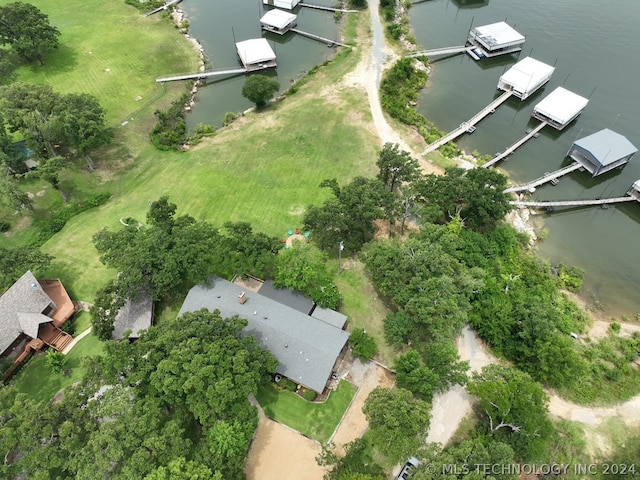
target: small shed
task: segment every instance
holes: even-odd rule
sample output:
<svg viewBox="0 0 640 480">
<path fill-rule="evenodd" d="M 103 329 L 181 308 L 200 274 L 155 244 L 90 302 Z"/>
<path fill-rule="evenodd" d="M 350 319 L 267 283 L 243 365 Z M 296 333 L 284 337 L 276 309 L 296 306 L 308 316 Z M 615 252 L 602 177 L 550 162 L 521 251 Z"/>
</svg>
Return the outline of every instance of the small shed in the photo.
<svg viewBox="0 0 640 480">
<path fill-rule="evenodd" d="M 587 105 L 589 100 L 562 87 L 558 87 L 536 105 L 532 114 L 534 118 L 544 121 L 556 129 L 561 130 L 579 115 Z"/>
<path fill-rule="evenodd" d="M 239 42 L 236 43 L 237 53 L 243 65 L 248 71 L 261 70 L 267 68 L 276 67 L 276 56 L 274 52 L 266 39 L 262 38 L 257 39 L 251 39 Z"/>
<path fill-rule="evenodd" d="M 297 6 L 302 0 L 263 0 L 262 4 L 291 10 Z"/>
<path fill-rule="evenodd" d="M 513 53 L 521 51 L 526 38 L 505 22 L 498 22 L 491 24 L 472 28 L 469 32 L 467 41 L 468 45 L 473 46 L 480 50 L 483 55 L 487 57 Z"/>
<path fill-rule="evenodd" d="M 260 20 L 263 30 L 268 31 L 282 35 L 286 33 L 297 25 L 297 15 L 277 9 L 273 9 L 267 12 Z"/>
<path fill-rule="evenodd" d="M 147 329 L 152 325 L 153 311 L 153 302 L 151 296 L 147 294 L 144 294 L 135 300 L 127 299 L 116 315 L 114 322 L 114 329 L 112 333 L 112 338 L 116 340 L 122 340 L 126 331 L 130 332 L 128 339 L 135 339 L 139 338 L 143 330 Z"/>
<path fill-rule="evenodd" d="M 555 69 L 554 67 L 546 64 L 531 57 L 527 57 L 517 63 L 504 73 L 499 79 L 497 87 L 500 90 L 512 92 L 514 96 L 524 100 L 549 81 Z"/>
<path fill-rule="evenodd" d="M 611 170 L 619 166 L 626 164 L 629 160 L 638 150 L 626 137 L 609 129 L 603 129 L 586 137 L 576 140 L 572 145 L 567 154 L 572 159 L 584 166 L 594 177 Z"/>
</svg>

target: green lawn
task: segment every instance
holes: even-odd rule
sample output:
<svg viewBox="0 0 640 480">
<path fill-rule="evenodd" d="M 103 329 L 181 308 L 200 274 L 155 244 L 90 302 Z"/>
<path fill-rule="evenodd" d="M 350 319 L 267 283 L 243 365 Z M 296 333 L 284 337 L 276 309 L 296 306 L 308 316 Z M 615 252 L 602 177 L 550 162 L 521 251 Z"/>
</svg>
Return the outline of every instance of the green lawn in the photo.
<svg viewBox="0 0 640 480">
<path fill-rule="evenodd" d="M 318 441 L 323 444 L 327 442 L 333 433 L 357 391 L 357 387 L 343 380 L 339 385 L 337 390 L 331 394 L 327 401 L 323 403 L 315 403 L 306 401 L 291 391 L 277 391 L 269 385 L 261 388 L 256 396 L 266 415 Z"/>
<path fill-rule="evenodd" d="M 390 311 L 386 306 L 371 282 L 361 262 L 350 260 L 346 268 L 334 279 L 343 297 L 341 312 L 348 316 L 348 327 L 351 331 L 356 328 L 363 328 L 375 339 L 378 349 L 377 360 L 391 368 L 397 352 L 387 343 L 384 336 L 384 319 Z"/>
<path fill-rule="evenodd" d="M 197 70 L 198 57 L 191 45 L 184 39 L 162 14 L 144 18 L 139 10 L 125 4 L 123 0 L 28 0 L 49 16 L 50 23 L 58 28 L 62 34 L 59 47 L 45 57 L 46 66 L 40 66 L 38 62 L 22 67 L 18 71 L 19 79 L 23 81 L 49 84 L 62 93 L 75 92 L 89 93 L 97 96 L 107 111 L 107 118 L 110 125 L 120 123 L 147 102 L 163 93 L 163 86 L 155 82 L 155 78 L 170 73 Z M 185 88 L 179 82 L 177 87 L 170 86 L 166 88 Z M 0 0 L 0 4 L 9 3 L 13 0 Z"/>
<path fill-rule="evenodd" d="M 60 390 L 82 379 L 85 369 L 82 363 L 82 357 L 101 355 L 105 345 L 93 335 L 89 334 L 79 342 L 68 354 L 66 368 L 71 372 L 68 376 L 52 373 L 46 365 L 46 353 L 42 353 L 29 360 L 26 366 L 21 369 L 12 381 L 17 391 L 26 394 L 36 401 L 47 402 Z"/>
</svg>

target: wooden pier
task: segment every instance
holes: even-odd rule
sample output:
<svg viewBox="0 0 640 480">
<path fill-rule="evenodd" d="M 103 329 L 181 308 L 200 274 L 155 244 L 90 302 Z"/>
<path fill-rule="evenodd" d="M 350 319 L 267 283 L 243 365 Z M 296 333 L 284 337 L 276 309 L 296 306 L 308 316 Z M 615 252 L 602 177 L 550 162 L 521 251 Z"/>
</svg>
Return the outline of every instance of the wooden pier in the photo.
<svg viewBox="0 0 640 480">
<path fill-rule="evenodd" d="M 300 2 L 299 4 L 300 6 L 315 9 L 329 11 L 344 13 L 358 13 L 358 10 L 350 10 L 324 6 L 320 5 L 310 4 L 304 2 Z"/>
<path fill-rule="evenodd" d="M 510 205 L 518 207 L 545 208 L 547 209 L 561 207 L 576 207 L 585 206 L 604 205 L 635 201 L 640 201 L 633 196 L 628 195 L 628 196 L 603 199 L 577 200 L 559 201 L 509 201 Z"/>
<path fill-rule="evenodd" d="M 511 154 L 530 139 L 537 136 L 539 131 L 547 125 L 547 122 L 543 121 L 536 127 L 528 132 L 516 142 L 512 145 L 502 152 L 497 154 L 489 161 L 482 165 L 482 168 L 487 168 L 491 167 Z"/>
<path fill-rule="evenodd" d="M 512 193 L 526 191 L 532 191 L 539 186 L 557 179 L 567 174 L 580 169 L 583 168 L 581 164 L 577 162 L 575 162 L 568 166 L 550 173 L 546 173 L 541 177 L 531 182 L 524 184 L 511 187 L 503 191 L 506 193 Z"/>
<path fill-rule="evenodd" d="M 183 0 L 171 0 L 163 5 L 163 6 L 157 8 L 144 14 L 143 16 L 146 17 L 150 16 L 163 10 L 167 10 L 170 7 L 176 4 L 181 2 Z"/>
<path fill-rule="evenodd" d="M 179 74 L 171 76 L 161 77 L 156 79 L 156 83 L 161 83 L 175 81 L 194 79 L 201 79 L 210 77 L 214 76 L 225 75 L 232 75 L 236 74 L 245 73 L 249 70 L 243 67 L 236 67 L 234 68 L 223 68 L 195 73 L 183 74 Z"/>
<path fill-rule="evenodd" d="M 421 154 L 425 155 L 434 151 L 441 146 L 453 140 L 468 131 L 473 132 L 475 129 L 475 125 L 488 115 L 494 112 L 496 108 L 506 101 L 512 94 L 512 91 L 507 91 L 488 105 L 478 113 L 455 129 L 428 146 Z"/>
<path fill-rule="evenodd" d="M 303 31 L 296 28 L 292 28 L 289 30 L 306 37 L 323 42 L 330 46 L 338 45 L 343 47 L 352 48 L 350 45 L 344 44 L 340 42 L 330 39 L 308 32 Z"/>
<path fill-rule="evenodd" d="M 408 58 L 413 58 L 423 56 L 428 57 L 453 55 L 466 52 L 474 48 L 463 45 L 459 46 L 447 47 L 441 48 L 428 50 L 410 53 L 404 57 Z"/>
</svg>

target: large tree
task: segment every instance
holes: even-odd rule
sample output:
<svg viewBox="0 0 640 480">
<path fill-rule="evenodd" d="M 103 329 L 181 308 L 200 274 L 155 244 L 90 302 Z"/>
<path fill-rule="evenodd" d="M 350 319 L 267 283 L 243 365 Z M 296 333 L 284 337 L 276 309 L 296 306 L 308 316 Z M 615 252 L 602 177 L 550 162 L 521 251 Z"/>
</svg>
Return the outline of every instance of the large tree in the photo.
<svg viewBox="0 0 640 480">
<path fill-rule="evenodd" d="M 10 286 L 28 270 L 36 272 L 44 270 L 48 268 L 53 258 L 51 255 L 41 252 L 38 248 L 30 246 L 21 246 L 23 247 L 8 248 L 0 247 L 0 290 Z"/>
<path fill-rule="evenodd" d="M 9 45 L 13 51 L 28 62 L 38 60 L 43 66 L 45 54 L 58 47 L 59 30 L 50 24 L 48 16 L 33 5 L 22 2 L 13 2 L 0 6 L 0 44 Z"/>
<path fill-rule="evenodd" d="M 278 91 L 280 87 L 280 83 L 276 80 L 265 75 L 259 74 L 254 74 L 249 76 L 248 76 L 242 88 L 242 95 L 253 103 L 255 103 L 257 108 L 263 108 L 267 103 Z"/>
<path fill-rule="evenodd" d="M 418 161 L 412 157 L 407 151 L 399 150 L 398 144 L 386 143 L 380 152 L 377 162 L 379 170 L 378 178 L 392 191 L 402 182 L 409 182 L 415 180 L 418 176 L 420 171 Z"/>
<path fill-rule="evenodd" d="M 468 392 L 479 397 L 478 409 L 486 430 L 489 435 L 512 446 L 519 459 L 523 461 L 542 460 L 553 432 L 553 426 L 548 416 L 548 397 L 541 385 L 537 383 L 527 374 L 515 368 L 498 365 L 491 365 L 484 368 L 481 373 L 476 373 L 468 384 Z"/>
</svg>

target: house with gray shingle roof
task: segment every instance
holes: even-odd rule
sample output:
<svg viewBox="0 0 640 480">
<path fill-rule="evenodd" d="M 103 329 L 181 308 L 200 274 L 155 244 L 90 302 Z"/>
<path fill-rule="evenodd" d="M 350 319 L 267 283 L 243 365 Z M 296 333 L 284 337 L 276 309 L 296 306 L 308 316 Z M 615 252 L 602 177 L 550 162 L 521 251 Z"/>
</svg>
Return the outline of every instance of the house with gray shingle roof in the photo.
<svg viewBox="0 0 640 480">
<path fill-rule="evenodd" d="M 125 332 L 129 332 L 128 338 L 133 340 L 139 338 L 143 330 L 147 329 L 152 325 L 153 311 L 153 302 L 150 294 L 144 294 L 135 300 L 127 299 L 118 312 L 114 320 L 114 329 L 111 337 L 116 340 L 123 340 Z"/>
<path fill-rule="evenodd" d="M 337 326 L 337 322 L 328 322 L 311 316 L 259 293 L 247 292 L 240 286 L 218 277 L 211 277 L 209 285 L 197 285 L 190 290 L 182 306 L 178 315 L 203 309 L 213 311 L 218 310 L 223 318 L 237 316 L 248 321 L 243 333 L 255 336 L 259 344 L 274 355 L 280 363 L 276 372 L 295 382 L 318 392 L 323 392 L 332 373 L 337 359 L 348 341 L 349 333 Z"/>
<path fill-rule="evenodd" d="M 73 338 L 59 329 L 75 311 L 73 304 L 67 293 L 59 280 L 43 281 L 38 281 L 30 270 L 23 275 L 0 297 L 0 357 L 8 357 L 18 363 L 24 359 L 26 350 L 39 349 L 48 344 L 61 351 Z"/>
</svg>

